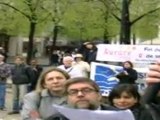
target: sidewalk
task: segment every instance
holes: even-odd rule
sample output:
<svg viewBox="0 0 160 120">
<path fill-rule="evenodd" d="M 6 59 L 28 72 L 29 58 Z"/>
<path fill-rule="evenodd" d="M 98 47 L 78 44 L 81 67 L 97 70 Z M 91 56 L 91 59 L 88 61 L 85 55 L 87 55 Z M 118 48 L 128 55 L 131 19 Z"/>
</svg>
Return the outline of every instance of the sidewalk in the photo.
<svg viewBox="0 0 160 120">
<path fill-rule="evenodd" d="M 8 111 L 9 113 L 12 109 L 12 103 L 13 105 L 12 100 L 12 89 L 11 88 L 7 88 L 6 99 L 6 109 L 8 110 L 4 111 L 0 111 L 0 120 L 21 120 L 20 114 L 18 114 L 8 115 Z"/>
</svg>

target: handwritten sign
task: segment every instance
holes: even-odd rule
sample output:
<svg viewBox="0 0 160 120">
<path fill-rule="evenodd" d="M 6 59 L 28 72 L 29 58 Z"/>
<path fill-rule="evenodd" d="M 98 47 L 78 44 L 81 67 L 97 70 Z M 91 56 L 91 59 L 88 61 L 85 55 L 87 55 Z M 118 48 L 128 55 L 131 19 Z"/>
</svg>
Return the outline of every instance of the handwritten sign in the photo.
<svg viewBox="0 0 160 120">
<path fill-rule="evenodd" d="M 129 60 L 135 63 L 155 63 L 159 58 L 160 60 L 160 49 L 159 45 L 114 45 L 104 44 L 100 44 L 96 46 L 98 47 L 97 57 L 97 60 L 100 61 L 108 61 L 119 62 L 123 62 L 127 60 Z"/>
</svg>

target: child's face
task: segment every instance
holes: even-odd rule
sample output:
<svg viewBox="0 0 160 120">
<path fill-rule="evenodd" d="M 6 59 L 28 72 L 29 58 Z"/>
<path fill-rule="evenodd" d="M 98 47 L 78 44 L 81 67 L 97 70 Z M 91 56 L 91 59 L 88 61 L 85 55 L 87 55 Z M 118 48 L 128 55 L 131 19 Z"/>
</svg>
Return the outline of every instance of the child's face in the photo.
<svg viewBox="0 0 160 120">
<path fill-rule="evenodd" d="M 113 100 L 113 105 L 118 108 L 123 109 L 127 109 L 133 106 L 138 102 L 137 98 L 135 98 L 127 93 L 126 92 L 122 92 L 121 96 L 119 97 L 115 97 Z"/>
</svg>

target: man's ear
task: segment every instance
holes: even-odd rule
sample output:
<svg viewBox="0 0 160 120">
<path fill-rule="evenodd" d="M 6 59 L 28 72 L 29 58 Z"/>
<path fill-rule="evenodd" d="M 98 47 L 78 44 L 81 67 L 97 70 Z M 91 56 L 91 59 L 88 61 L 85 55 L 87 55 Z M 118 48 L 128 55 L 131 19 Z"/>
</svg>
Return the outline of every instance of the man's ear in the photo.
<svg viewBox="0 0 160 120">
<path fill-rule="evenodd" d="M 102 96 L 99 92 L 98 94 L 98 100 L 101 101 L 102 97 Z"/>
</svg>

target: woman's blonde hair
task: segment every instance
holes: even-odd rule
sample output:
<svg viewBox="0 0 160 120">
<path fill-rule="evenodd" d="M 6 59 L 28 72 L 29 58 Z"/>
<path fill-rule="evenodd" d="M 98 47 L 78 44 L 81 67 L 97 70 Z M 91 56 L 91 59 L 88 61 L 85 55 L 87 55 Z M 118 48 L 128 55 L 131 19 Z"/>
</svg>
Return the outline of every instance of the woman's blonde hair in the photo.
<svg viewBox="0 0 160 120">
<path fill-rule="evenodd" d="M 38 80 L 37 86 L 36 87 L 36 91 L 39 92 L 40 92 L 44 89 L 45 89 L 44 85 L 45 83 L 45 79 L 47 74 L 53 71 L 59 72 L 63 74 L 66 79 L 66 80 L 70 78 L 69 74 L 65 71 L 59 68 L 53 67 L 49 67 L 51 68 L 47 68 L 47 69 L 43 71 Z"/>
<path fill-rule="evenodd" d="M 25 57 L 21 56 L 17 56 L 16 55 L 15 60 L 18 59 L 22 60 L 20 61 L 25 61 Z"/>
</svg>

